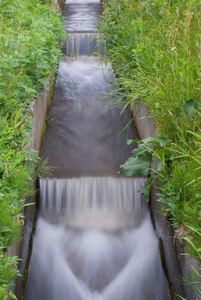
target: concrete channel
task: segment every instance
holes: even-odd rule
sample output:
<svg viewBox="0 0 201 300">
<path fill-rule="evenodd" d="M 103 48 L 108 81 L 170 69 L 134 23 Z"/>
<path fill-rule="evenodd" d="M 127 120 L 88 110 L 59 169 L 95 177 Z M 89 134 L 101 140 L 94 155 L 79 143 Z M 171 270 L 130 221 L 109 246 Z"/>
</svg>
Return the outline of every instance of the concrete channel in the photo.
<svg viewBox="0 0 201 300">
<path fill-rule="evenodd" d="M 190 257 L 186 255 L 184 250 L 176 236 L 170 222 L 159 213 L 157 211 L 161 210 L 160 204 L 157 200 L 155 187 L 153 187 L 151 192 L 150 207 L 152 216 L 152 220 L 159 240 L 162 262 L 167 277 L 173 293 L 180 295 L 189 300 L 196 300 L 196 298 L 190 287 L 186 287 L 181 284 L 180 279 L 181 277 L 185 277 L 186 273 L 191 272 L 191 265 L 195 265 L 195 263 Z M 16 284 L 15 292 L 19 300 L 23 293 L 23 289 L 25 285 L 27 268 L 26 269 L 30 254 L 30 248 L 32 245 L 32 236 L 34 231 L 36 210 L 36 205 L 26 207 L 24 212 L 26 216 L 23 240 L 20 244 L 14 246 L 9 250 L 9 254 L 16 255 L 23 259 L 20 264 L 20 268 L 22 276 L 17 279 Z M 32 121 L 34 129 L 30 137 L 32 140 L 30 147 L 38 151 L 40 150 L 42 137 L 46 127 L 46 119 L 50 103 L 52 92 L 52 88 L 51 85 L 49 89 L 44 91 L 44 94 L 34 101 L 32 108 L 33 113 L 33 117 Z M 141 105 L 132 112 L 135 122 L 135 126 L 141 139 L 154 135 L 155 131 L 152 119 L 144 117 L 150 114 L 144 105 Z M 32 202 L 36 202 L 36 198 L 32 197 L 27 201 Z M 61 7 L 61 2 L 55 2 L 55 6 Z M 176 295 L 171 299 L 180 299 Z"/>
</svg>

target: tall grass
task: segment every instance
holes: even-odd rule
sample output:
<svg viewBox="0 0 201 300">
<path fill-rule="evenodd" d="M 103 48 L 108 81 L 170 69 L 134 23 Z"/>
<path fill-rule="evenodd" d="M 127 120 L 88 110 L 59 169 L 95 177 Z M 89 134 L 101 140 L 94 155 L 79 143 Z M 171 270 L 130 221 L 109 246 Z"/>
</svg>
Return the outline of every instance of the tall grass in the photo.
<svg viewBox="0 0 201 300">
<path fill-rule="evenodd" d="M 154 138 L 140 142 L 138 149 L 133 151 L 130 158 L 123 166 L 122 174 L 129 175 L 139 173 L 139 160 L 150 165 L 150 158 L 159 161 L 158 167 L 154 170 L 149 169 L 143 170 L 151 176 L 143 193 L 148 197 L 150 187 L 157 178 L 160 182 L 158 197 L 163 206 L 163 212 L 172 222 L 178 237 L 182 239 L 186 246 L 187 251 L 200 260 L 201 238 L 201 149 L 201 140 L 200 136 L 201 120 L 201 2 L 193 0 L 173 0 L 169 1 L 133 0 L 108 0 L 102 21 L 99 26 L 99 30 L 106 41 L 106 52 L 108 59 L 112 63 L 125 100 L 125 107 L 132 108 L 142 103 L 149 108 L 150 115 L 153 119 L 157 134 L 169 141 L 168 145 L 161 144 Z"/>
<path fill-rule="evenodd" d="M 103 34 L 107 41 L 107 53 L 116 69 L 120 77 L 119 83 L 124 86 L 127 91 L 127 105 L 132 107 L 142 100 L 149 108 L 151 113 L 154 117 L 156 126 L 161 133 L 165 135 L 169 133 L 175 125 L 173 119 L 184 118 L 186 102 L 200 98 L 201 42 L 201 36 L 200 32 L 201 24 L 200 13 L 201 5 L 199 1 L 170 1 L 171 5 L 166 1 L 133 1 L 129 0 L 121 1 L 116 0 L 108 2 L 108 7 L 105 11 L 103 19 L 99 29 Z"/>
</svg>

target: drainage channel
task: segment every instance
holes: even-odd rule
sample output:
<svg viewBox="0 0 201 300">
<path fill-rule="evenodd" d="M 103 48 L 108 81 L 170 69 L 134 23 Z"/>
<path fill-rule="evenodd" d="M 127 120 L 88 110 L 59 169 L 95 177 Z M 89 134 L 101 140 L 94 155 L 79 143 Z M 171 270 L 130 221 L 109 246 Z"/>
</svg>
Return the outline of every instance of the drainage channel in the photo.
<svg viewBox="0 0 201 300">
<path fill-rule="evenodd" d="M 104 105 L 104 95 L 114 89 L 108 82 L 115 80 L 110 66 L 101 62 L 97 56 L 88 54 L 93 52 L 96 45 L 91 40 L 96 35 L 98 20 L 101 14 L 101 4 L 97 1 L 75 1 L 71 0 L 65 3 L 63 11 L 65 25 L 70 37 L 66 46 L 66 50 L 72 57 L 65 56 L 60 63 L 58 75 L 48 119 L 48 124 L 41 153 L 55 168 L 50 178 L 40 180 L 40 204 L 27 282 L 24 296 L 25 300 L 123 300 L 170 300 L 168 285 L 161 266 L 158 247 L 158 241 L 151 222 L 148 208 L 143 197 L 138 190 L 144 187 L 146 178 L 124 178 L 118 175 L 119 167 L 129 157 L 131 149 L 125 144 L 128 138 L 134 139 L 138 137 L 134 127 L 126 125 L 130 122 L 130 117 L 128 112 L 121 113 L 123 107 Z M 117 93 L 112 102 L 118 101 Z"/>
</svg>

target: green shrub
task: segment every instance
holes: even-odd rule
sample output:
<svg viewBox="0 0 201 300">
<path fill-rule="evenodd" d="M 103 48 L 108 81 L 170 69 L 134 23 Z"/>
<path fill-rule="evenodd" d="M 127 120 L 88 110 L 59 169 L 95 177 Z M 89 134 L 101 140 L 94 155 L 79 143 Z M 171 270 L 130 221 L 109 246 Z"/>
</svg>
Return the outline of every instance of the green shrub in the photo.
<svg viewBox="0 0 201 300">
<path fill-rule="evenodd" d="M 43 93 L 44 88 L 48 88 L 49 83 L 53 82 L 61 54 L 61 46 L 64 40 L 65 32 L 62 19 L 58 11 L 54 10 L 51 1 L 29 0 L 20 0 L 14 1 L 0 0 L 0 7 L 0 106 L 0 299 L 6 299 L 6 290 L 12 283 L 13 278 L 19 274 L 17 267 L 18 259 L 5 254 L 6 249 L 11 245 L 19 241 L 23 226 L 23 206 L 26 205 L 25 199 L 34 191 L 33 182 L 35 175 L 33 177 L 34 167 L 39 161 L 37 153 L 33 150 L 28 150 L 30 143 L 28 136 L 31 130 L 31 118 L 32 114 L 30 106 L 34 98 Z M 14 299 L 15 295 L 9 295 Z"/>
</svg>

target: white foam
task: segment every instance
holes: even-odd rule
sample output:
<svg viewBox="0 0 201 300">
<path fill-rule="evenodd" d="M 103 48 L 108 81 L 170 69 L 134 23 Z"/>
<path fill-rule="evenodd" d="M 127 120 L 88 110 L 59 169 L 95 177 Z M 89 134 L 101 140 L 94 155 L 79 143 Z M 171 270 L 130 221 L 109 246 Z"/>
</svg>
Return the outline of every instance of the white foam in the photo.
<svg viewBox="0 0 201 300">
<path fill-rule="evenodd" d="M 118 233 L 113 234 L 95 229 L 90 229 L 79 231 L 68 229 L 64 226 L 54 225 L 48 223 L 40 217 L 38 220 L 26 291 L 25 296 L 25 300 L 42 300 L 46 299 L 51 300 L 114 300 L 131 300 L 135 299 L 140 300 L 170 300 L 167 281 L 164 276 L 160 262 L 158 248 L 158 242 L 148 214 L 143 223 L 139 227 L 130 230 L 126 229 Z"/>
</svg>

